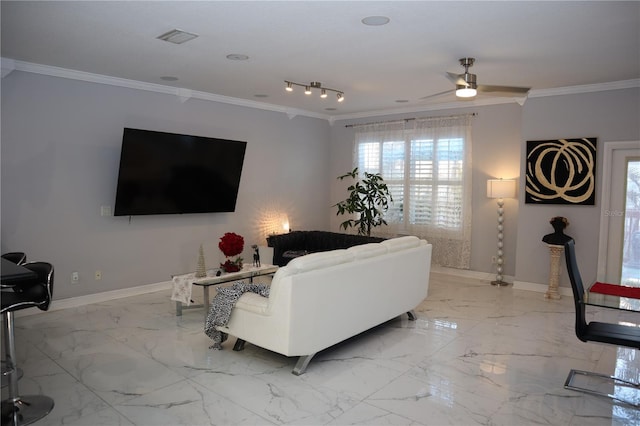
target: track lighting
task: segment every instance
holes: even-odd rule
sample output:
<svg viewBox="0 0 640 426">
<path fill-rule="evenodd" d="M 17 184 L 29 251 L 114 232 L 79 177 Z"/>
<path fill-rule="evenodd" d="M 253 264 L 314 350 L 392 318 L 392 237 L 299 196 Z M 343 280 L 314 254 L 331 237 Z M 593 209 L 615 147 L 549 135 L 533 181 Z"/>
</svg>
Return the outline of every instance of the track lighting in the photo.
<svg viewBox="0 0 640 426">
<path fill-rule="evenodd" d="M 307 96 L 312 94 L 312 89 L 320 89 L 320 98 L 327 98 L 329 91 L 336 93 L 338 102 L 344 102 L 344 94 L 342 91 L 334 89 L 323 87 L 320 82 L 311 82 L 308 84 L 303 84 L 285 80 L 285 90 L 289 92 L 293 92 L 293 86 L 304 87 L 304 92 Z"/>
</svg>

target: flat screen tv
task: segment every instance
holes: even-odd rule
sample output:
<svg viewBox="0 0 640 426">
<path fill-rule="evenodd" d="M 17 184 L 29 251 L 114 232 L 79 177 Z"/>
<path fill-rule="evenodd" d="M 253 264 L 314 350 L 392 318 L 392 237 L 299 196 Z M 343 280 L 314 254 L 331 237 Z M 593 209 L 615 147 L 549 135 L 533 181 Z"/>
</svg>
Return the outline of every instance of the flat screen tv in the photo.
<svg viewBox="0 0 640 426">
<path fill-rule="evenodd" d="M 145 130 L 124 128 L 114 211 L 115 216 L 151 215 L 192 213 L 231 212 L 235 211 L 236 202 L 247 142 Z"/>
</svg>

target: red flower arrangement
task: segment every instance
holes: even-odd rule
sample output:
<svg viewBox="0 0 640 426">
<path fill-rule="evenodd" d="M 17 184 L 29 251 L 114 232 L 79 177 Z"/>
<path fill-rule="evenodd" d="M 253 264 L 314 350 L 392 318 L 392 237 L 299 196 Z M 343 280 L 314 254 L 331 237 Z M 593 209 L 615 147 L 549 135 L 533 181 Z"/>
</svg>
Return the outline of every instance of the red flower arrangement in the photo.
<svg viewBox="0 0 640 426">
<path fill-rule="evenodd" d="M 232 233 L 225 233 L 223 237 L 220 238 L 219 247 L 220 249 L 226 257 L 230 257 L 239 255 L 242 253 L 244 246 L 244 238 L 238 234 Z M 236 272 L 242 269 L 242 258 L 238 257 L 234 260 L 228 259 L 222 264 L 219 266 L 226 272 Z"/>
</svg>

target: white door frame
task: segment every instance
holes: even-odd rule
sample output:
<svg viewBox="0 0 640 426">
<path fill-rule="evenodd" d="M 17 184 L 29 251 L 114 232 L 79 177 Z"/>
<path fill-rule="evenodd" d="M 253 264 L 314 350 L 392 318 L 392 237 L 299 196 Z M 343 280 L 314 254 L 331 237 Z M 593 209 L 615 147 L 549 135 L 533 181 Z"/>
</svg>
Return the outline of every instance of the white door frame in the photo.
<svg viewBox="0 0 640 426">
<path fill-rule="evenodd" d="M 604 150 L 602 165 L 601 199 L 600 211 L 601 209 L 597 272 L 597 281 L 605 281 L 607 258 L 610 214 L 606 214 L 610 207 L 611 195 L 610 189 L 612 178 L 612 172 L 611 168 L 614 151 L 619 150 L 625 150 L 640 149 L 640 141 L 619 141 L 615 142 L 608 142 L 603 144 Z"/>
</svg>

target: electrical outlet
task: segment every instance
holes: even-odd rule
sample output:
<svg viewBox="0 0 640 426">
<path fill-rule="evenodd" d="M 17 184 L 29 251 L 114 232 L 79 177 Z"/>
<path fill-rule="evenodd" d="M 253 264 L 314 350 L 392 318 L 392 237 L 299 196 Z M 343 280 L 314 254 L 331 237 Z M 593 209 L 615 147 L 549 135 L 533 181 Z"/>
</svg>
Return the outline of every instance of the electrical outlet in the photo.
<svg viewBox="0 0 640 426">
<path fill-rule="evenodd" d="M 102 276 L 101 272 L 100 270 L 96 270 L 95 273 L 95 280 L 101 280 Z"/>
<path fill-rule="evenodd" d="M 72 284 L 76 284 L 79 283 L 79 273 L 77 272 L 72 272 L 71 277 L 71 282 Z"/>
<path fill-rule="evenodd" d="M 497 262 L 497 256 L 494 255 L 494 257 L 493 255 L 491 259 L 492 263 L 492 264 L 496 264 Z"/>
</svg>

